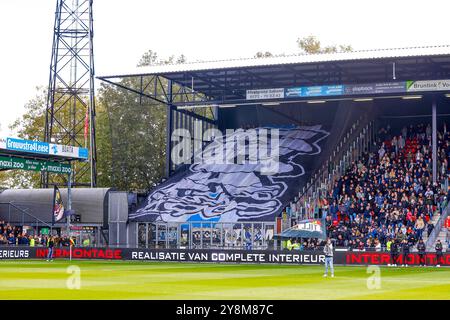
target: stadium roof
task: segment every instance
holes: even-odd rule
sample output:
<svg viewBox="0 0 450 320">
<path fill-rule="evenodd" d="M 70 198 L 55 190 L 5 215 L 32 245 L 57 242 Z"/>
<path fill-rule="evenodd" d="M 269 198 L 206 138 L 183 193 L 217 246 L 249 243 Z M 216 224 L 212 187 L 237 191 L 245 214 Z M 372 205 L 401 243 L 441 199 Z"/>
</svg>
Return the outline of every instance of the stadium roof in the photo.
<svg viewBox="0 0 450 320">
<path fill-rule="evenodd" d="M 369 50 L 345 52 L 312 54 L 295 54 L 256 58 L 247 58 L 211 61 L 171 64 L 139 67 L 124 73 L 117 73 L 113 75 L 100 76 L 100 78 L 121 77 L 136 75 L 146 75 L 169 74 L 183 72 L 214 70 L 253 67 L 261 67 L 285 65 L 305 64 L 325 62 L 346 61 L 369 60 L 392 58 L 398 58 L 436 56 L 444 55 L 445 56 L 450 56 L 450 45 L 444 45 L 440 46 L 413 47 Z"/>
<path fill-rule="evenodd" d="M 162 77 L 193 91 L 204 94 L 212 101 L 221 101 L 240 100 L 244 98 L 246 90 L 270 88 L 285 88 L 294 86 L 336 84 L 359 84 L 400 80 L 433 80 L 450 78 L 450 45 L 401 48 L 355 51 L 349 52 L 314 54 L 299 54 L 260 58 L 253 58 L 165 65 L 159 65 L 136 68 L 127 72 L 116 72 L 111 75 L 98 76 L 99 79 L 121 86 L 120 80 L 126 78 Z M 142 88 L 133 88 L 134 92 L 144 94 Z"/>
</svg>

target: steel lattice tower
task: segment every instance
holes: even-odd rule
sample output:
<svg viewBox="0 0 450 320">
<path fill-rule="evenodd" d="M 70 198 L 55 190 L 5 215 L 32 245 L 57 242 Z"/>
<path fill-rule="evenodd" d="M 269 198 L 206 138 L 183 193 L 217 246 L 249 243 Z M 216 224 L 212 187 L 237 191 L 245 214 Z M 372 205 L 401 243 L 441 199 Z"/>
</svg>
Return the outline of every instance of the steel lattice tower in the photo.
<svg viewBox="0 0 450 320">
<path fill-rule="evenodd" d="M 93 12 L 92 8 L 93 0 L 57 0 L 55 16 L 54 31 L 46 112 L 45 134 L 44 141 L 80 147 L 85 147 L 89 149 L 89 162 L 73 164 L 72 185 L 96 187 L 96 156 L 94 79 L 93 28 Z M 41 181 L 43 188 L 53 184 L 51 175 L 42 173 Z"/>
</svg>

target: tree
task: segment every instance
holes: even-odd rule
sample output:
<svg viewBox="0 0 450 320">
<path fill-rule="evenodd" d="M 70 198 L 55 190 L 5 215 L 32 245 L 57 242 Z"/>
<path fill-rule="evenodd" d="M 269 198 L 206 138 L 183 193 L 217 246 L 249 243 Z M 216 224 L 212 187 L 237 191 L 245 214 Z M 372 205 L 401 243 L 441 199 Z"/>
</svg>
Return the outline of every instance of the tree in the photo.
<svg viewBox="0 0 450 320">
<path fill-rule="evenodd" d="M 264 52 L 260 51 L 256 53 L 254 57 L 257 58 L 264 58 L 271 57 L 275 56 L 270 52 L 268 51 Z"/>
<path fill-rule="evenodd" d="M 350 45 L 334 45 L 322 47 L 321 42 L 315 36 L 311 35 L 306 37 L 297 39 L 297 43 L 302 52 L 308 54 L 330 53 L 345 52 L 349 52 L 354 50 Z"/>
<path fill-rule="evenodd" d="M 37 87 L 37 92 L 35 97 L 26 103 L 25 107 L 25 111 L 23 115 L 14 121 L 10 128 L 20 138 L 28 140 L 32 140 L 43 141 L 45 124 L 45 117 L 47 98 L 47 90 L 43 87 Z M 17 170 L 11 170 L 2 173 L 0 176 L 0 187 L 9 188 L 40 188 L 40 173 L 36 172 Z M 84 115 L 80 112 L 78 115 L 76 131 L 78 140 L 83 142 L 84 138 Z M 52 174 L 52 182 L 62 185 L 66 185 L 68 176 Z M 68 108 L 60 111 L 59 121 L 70 121 L 70 111 Z M 56 97 L 55 101 L 59 101 L 54 105 L 57 109 L 61 105 L 62 101 Z M 85 175 L 82 182 L 88 182 L 89 179 L 88 175 Z M 82 108 L 81 102 L 78 102 L 77 108 Z M 65 141 L 56 141 L 56 143 L 65 144 Z M 82 166 L 83 164 L 74 163 L 74 166 Z M 60 136 L 64 133 L 59 134 L 55 132 L 55 136 Z"/>
<path fill-rule="evenodd" d="M 134 93 L 116 86 L 102 83 L 98 96 L 102 112 L 98 111 L 98 117 L 104 116 L 103 126 L 97 125 L 97 132 L 104 135 L 97 143 L 99 158 L 98 168 L 102 168 L 102 178 L 99 171 L 99 185 L 108 184 L 120 190 L 140 190 L 144 191 L 153 188 L 164 176 L 166 148 L 166 106 L 144 97 L 140 98 Z M 186 62 L 186 57 L 182 55 L 175 57 L 174 55 L 161 59 L 156 52 L 150 50 L 145 52 L 138 63 L 138 67 Z M 122 80 L 123 85 L 130 88 L 139 88 L 139 79 L 130 78 Z M 152 77 L 144 77 L 143 82 L 148 83 Z M 165 79 L 160 79 L 162 85 L 168 84 Z M 177 86 L 174 84 L 174 91 L 177 92 Z M 107 157 L 102 155 L 106 151 Z M 205 112 L 203 109 L 197 112 Z M 100 159 L 101 154 L 104 159 Z"/>
<path fill-rule="evenodd" d="M 165 59 L 159 59 L 157 53 L 151 50 L 148 50 L 148 51 L 144 53 L 138 63 L 138 67 L 150 66 L 155 65 L 163 65 L 177 63 L 177 64 L 182 63 L 186 63 L 187 61 L 186 57 L 182 54 L 180 56 L 176 57 L 173 55 Z"/>
<path fill-rule="evenodd" d="M 10 125 L 10 129 L 16 132 L 18 137 L 30 140 L 42 140 L 43 134 L 43 128 L 45 128 L 46 90 L 42 87 L 38 87 L 36 96 L 25 105 L 25 111 L 21 118 L 16 119 L 14 123 Z M 40 173 L 36 172 L 17 170 L 12 170 L 8 171 L 0 172 L 0 188 L 38 188 L 40 184 Z"/>
<path fill-rule="evenodd" d="M 114 187 L 120 190 L 147 190 L 154 187 L 164 175 L 165 161 L 166 125 L 166 106 L 144 98 L 140 101 L 136 94 L 118 87 L 102 83 L 97 95 L 96 104 L 96 131 L 98 187 Z M 18 137 L 31 140 L 42 140 L 45 126 L 45 114 L 47 93 L 44 88 L 38 88 L 36 97 L 29 101 L 25 107 L 25 113 L 10 126 L 16 132 Z M 40 173 L 23 171 L 0 172 L 0 188 L 38 188 L 40 184 Z M 144 54 L 137 65 L 141 66 L 176 63 L 185 63 L 187 58 L 183 55 L 160 59 L 156 53 L 150 50 Z M 124 79 L 123 83 L 129 87 L 138 86 L 138 79 Z M 57 176 L 55 182 L 65 184 L 66 176 Z M 197 113 L 205 113 L 204 107 Z M 84 130 L 77 130 L 82 136 Z M 84 123 L 83 119 L 79 119 L 79 123 Z M 64 121 L 65 117 L 63 113 L 61 117 Z"/>
</svg>

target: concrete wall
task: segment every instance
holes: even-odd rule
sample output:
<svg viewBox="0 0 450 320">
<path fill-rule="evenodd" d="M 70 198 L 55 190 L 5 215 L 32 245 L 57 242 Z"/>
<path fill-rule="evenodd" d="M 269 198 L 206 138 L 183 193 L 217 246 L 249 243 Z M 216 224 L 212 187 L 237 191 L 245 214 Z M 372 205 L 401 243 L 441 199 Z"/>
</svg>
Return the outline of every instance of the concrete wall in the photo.
<svg viewBox="0 0 450 320">
<path fill-rule="evenodd" d="M 108 200 L 109 216 L 109 246 L 127 246 L 127 232 L 128 210 L 128 196 L 127 192 L 110 192 Z"/>
</svg>

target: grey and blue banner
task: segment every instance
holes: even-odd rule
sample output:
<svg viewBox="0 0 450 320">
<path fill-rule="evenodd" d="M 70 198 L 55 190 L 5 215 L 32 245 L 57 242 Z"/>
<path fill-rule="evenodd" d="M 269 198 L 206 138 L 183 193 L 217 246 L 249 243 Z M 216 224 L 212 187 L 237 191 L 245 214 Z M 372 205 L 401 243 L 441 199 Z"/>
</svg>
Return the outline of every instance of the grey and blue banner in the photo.
<svg viewBox="0 0 450 320">
<path fill-rule="evenodd" d="M 388 94 L 397 93 L 401 94 L 413 92 L 442 91 L 450 91 L 450 80 L 421 80 L 417 81 L 401 81 L 361 84 L 330 85 L 314 86 L 308 86 L 285 88 L 283 93 L 283 88 L 269 89 L 247 90 L 247 100 L 265 99 L 302 98 L 314 97 L 347 96 L 369 95 L 378 94 Z"/>
</svg>

